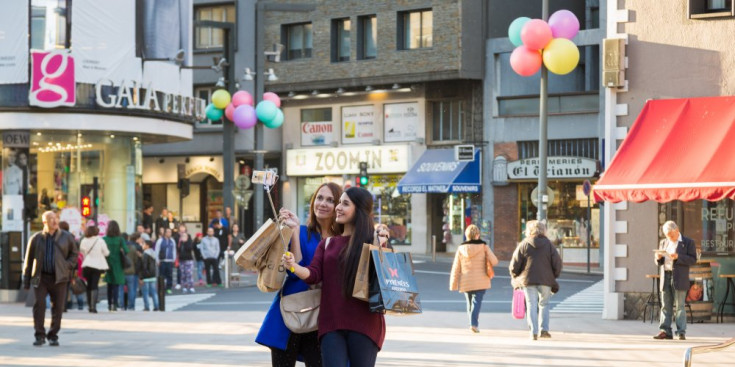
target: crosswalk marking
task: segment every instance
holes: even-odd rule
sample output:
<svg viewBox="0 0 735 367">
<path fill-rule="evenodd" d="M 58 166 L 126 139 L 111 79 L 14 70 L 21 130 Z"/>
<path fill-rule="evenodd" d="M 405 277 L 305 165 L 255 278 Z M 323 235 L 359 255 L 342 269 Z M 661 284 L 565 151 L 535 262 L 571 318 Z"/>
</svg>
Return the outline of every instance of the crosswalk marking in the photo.
<svg viewBox="0 0 735 367">
<path fill-rule="evenodd" d="M 603 310 L 603 281 L 601 280 L 585 289 L 565 299 L 561 302 L 552 307 L 551 312 L 560 313 L 574 313 L 597 314 L 601 314 Z"/>
</svg>

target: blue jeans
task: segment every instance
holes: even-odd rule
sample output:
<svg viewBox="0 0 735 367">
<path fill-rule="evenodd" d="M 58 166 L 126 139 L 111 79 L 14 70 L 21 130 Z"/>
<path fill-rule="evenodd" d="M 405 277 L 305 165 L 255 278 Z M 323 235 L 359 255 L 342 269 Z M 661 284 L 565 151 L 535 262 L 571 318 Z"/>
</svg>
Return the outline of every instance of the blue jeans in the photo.
<svg viewBox="0 0 735 367">
<path fill-rule="evenodd" d="M 337 330 L 323 335 L 321 339 L 322 363 L 324 367 L 343 367 L 348 366 L 348 361 L 350 367 L 374 367 L 379 349 L 372 340 L 365 335 L 359 332 L 344 330 Z"/>
<path fill-rule="evenodd" d="M 525 298 L 526 296 L 527 320 L 528 324 L 531 331 L 532 335 L 539 335 L 539 323 L 540 325 L 540 331 L 549 331 L 549 320 L 550 308 L 548 304 L 552 294 L 550 286 L 540 285 L 529 285 L 524 288 Z"/>
<path fill-rule="evenodd" d="M 482 301 L 486 290 L 476 290 L 464 293 L 467 301 L 467 312 L 470 319 L 470 326 L 475 327 L 479 327 L 478 321 L 481 308 Z"/>
<path fill-rule="evenodd" d="M 159 301 L 157 293 L 156 281 L 154 277 L 152 281 L 144 281 L 142 287 L 142 297 L 144 301 L 144 307 L 146 310 L 150 310 L 148 297 L 150 296 L 152 298 L 155 310 L 159 309 Z"/>
<path fill-rule="evenodd" d="M 174 263 L 170 262 L 162 261 L 159 266 L 159 274 L 165 278 L 166 290 L 171 290 L 173 281 L 173 267 Z"/>
<path fill-rule="evenodd" d="M 125 275 L 125 278 L 127 289 L 128 298 L 127 303 L 127 310 L 135 310 L 135 300 L 137 293 L 138 278 L 137 275 Z M 119 302 L 118 306 L 121 310 L 125 309 L 124 287 L 121 286 L 119 289 Z"/>
<path fill-rule="evenodd" d="M 201 282 L 205 280 L 205 278 L 203 274 L 204 268 L 204 262 L 205 261 L 201 260 L 200 261 L 196 261 L 196 280 L 197 282 Z"/>
<path fill-rule="evenodd" d="M 677 329 L 677 334 L 682 335 L 686 334 L 686 318 L 685 303 L 687 291 L 683 290 L 675 290 L 673 283 L 672 272 L 665 272 L 663 287 L 661 295 L 661 314 L 659 327 L 660 331 L 664 331 L 667 335 L 672 336 L 672 330 L 671 326 L 672 320 L 672 315 L 674 315 Z M 675 305 L 675 314 L 674 310 Z"/>
</svg>

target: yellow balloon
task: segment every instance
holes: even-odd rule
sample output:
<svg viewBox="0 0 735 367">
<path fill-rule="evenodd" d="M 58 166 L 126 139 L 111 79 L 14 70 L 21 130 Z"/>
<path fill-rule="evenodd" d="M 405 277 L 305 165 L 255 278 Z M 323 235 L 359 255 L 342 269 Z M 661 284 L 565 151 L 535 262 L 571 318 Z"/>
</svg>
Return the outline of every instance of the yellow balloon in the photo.
<svg viewBox="0 0 735 367">
<path fill-rule="evenodd" d="M 563 38 L 555 38 L 543 49 L 543 61 L 545 66 L 554 74 L 563 75 L 570 73 L 578 64 L 580 56 L 579 50 L 575 44 L 570 40 Z"/>
<path fill-rule="evenodd" d="M 223 89 L 215 91 L 212 95 L 212 102 L 216 108 L 221 109 L 225 109 L 230 102 L 231 98 L 230 93 Z"/>
</svg>

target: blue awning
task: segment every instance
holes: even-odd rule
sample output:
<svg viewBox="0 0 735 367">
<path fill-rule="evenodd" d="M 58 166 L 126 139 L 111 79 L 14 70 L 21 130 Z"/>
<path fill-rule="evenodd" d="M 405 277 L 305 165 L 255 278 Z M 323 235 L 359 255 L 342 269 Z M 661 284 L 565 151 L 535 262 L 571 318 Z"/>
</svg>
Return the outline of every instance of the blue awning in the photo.
<svg viewBox="0 0 735 367">
<path fill-rule="evenodd" d="M 419 159 L 405 175 L 398 184 L 398 189 L 401 194 L 410 193 L 476 193 L 481 191 L 481 173 L 480 150 L 476 149 L 473 161 L 456 161 L 454 155 L 454 149 L 429 149 L 423 153 Z"/>
</svg>

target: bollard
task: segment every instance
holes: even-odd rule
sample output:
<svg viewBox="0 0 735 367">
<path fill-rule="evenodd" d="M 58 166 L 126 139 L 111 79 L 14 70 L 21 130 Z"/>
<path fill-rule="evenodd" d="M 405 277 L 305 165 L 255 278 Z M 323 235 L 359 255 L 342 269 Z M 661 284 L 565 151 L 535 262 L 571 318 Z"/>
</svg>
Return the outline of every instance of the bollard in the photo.
<svg viewBox="0 0 735 367">
<path fill-rule="evenodd" d="M 436 260 L 436 235 L 432 235 L 432 260 L 435 264 Z"/>
<path fill-rule="evenodd" d="M 165 299 L 166 295 L 165 282 L 165 278 L 162 276 L 158 276 L 157 279 L 157 289 L 159 301 L 159 311 L 163 312 L 164 310 L 165 312 Z"/>
<path fill-rule="evenodd" d="M 229 287 L 230 280 L 230 276 L 229 267 L 230 269 L 229 263 L 230 259 L 229 254 L 229 250 L 225 250 L 224 255 L 224 281 L 225 287 L 227 290 L 230 286 Z"/>
</svg>

